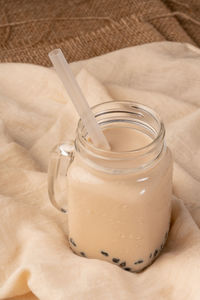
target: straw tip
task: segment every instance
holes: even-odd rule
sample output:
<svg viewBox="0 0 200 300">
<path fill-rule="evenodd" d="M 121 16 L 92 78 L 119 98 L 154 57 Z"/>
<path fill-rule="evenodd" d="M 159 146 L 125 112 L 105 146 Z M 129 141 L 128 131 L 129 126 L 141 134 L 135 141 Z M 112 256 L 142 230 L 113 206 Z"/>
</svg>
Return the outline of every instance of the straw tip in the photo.
<svg viewBox="0 0 200 300">
<path fill-rule="evenodd" d="M 49 57 L 58 55 L 63 52 L 62 51 L 60 48 L 56 48 L 58 49 L 55 49 L 49 52 L 48 55 Z"/>
</svg>

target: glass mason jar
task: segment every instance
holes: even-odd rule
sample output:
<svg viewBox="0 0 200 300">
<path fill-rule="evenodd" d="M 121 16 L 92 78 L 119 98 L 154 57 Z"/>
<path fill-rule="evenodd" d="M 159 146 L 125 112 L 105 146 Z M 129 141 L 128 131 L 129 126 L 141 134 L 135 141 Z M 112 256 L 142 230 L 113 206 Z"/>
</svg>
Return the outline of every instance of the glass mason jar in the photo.
<svg viewBox="0 0 200 300">
<path fill-rule="evenodd" d="M 105 260 L 115 264 L 128 271 L 137 272 L 151 264 L 161 251 L 167 238 L 170 224 L 172 189 L 172 156 L 164 141 L 165 131 L 164 125 L 157 114 L 151 109 L 140 104 L 129 101 L 113 101 L 96 105 L 92 109 L 97 121 L 103 129 L 118 127 L 124 127 L 136 130 L 151 137 L 151 142 L 142 148 L 119 152 L 108 151 L 96 148 L 88 139 L 87 132 L 80 120 L 78 124 L 75 141 L 69 141 L 56 147 L 53 151 L 49 166 L 49 179 L 48 186 L 50 199 L 53 205 L 68 215 L 69 243 L 72 250 L 77 254 L 85 257 Z M 55 199 L 55 184 L 60 168 L 65 169 L 67 188 L 65 195 L 68 209 L 60 208 Z"/>
</svg>

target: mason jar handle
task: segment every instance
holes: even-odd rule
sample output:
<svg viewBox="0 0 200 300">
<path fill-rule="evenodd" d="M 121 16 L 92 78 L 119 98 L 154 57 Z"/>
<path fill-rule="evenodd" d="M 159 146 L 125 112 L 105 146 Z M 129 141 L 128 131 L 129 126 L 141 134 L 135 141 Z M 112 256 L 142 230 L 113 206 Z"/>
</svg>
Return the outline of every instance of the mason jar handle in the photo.
<svg viewBox="0 0 200 300">
<path fill-rule="evenodd" d="M 68 141 L 68 142 L 58 145 L 54 147 L 52 152 L 51 153 L 48 169 L 48 192 L 49 198 L 53 206 L 63 213 L 67 213 L 67 209 L 65 208 L 60 207 L 56 200 L 55 189 L 55 184 L 58 178 L 58 177 L 61 173 L 61 167 L 63 172 L 64 169 L 64 174 L 61 174 L 65 176 L 67 175 L 67 173 L 68 169 L 73 160 L 74 156 L 74 142 L 72 141 Z"/>
</svg>

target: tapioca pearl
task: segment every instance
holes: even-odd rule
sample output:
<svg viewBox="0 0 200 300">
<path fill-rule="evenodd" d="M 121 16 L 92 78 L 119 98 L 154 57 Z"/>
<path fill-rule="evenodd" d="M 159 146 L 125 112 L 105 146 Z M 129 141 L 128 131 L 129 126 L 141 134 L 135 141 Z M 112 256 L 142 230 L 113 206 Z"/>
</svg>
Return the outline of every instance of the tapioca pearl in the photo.
<svg viewBox="0 0 200 300">
<path fill-rule="evenodd" d="M 121 267 L 125 267 L 126 266 L 126 262 L 122 262 L 122 264 L 121 262 L 119 266 Z"/>
<path fill-rule="evenodd" d="M 84 252 L 80 252 L 80 253 L 83 257 L 87 257 L 86 256 Z"/>
<path fill-rule="evenodd" d="M 72 245 L 76 247 L 77 246 L 73 239 L 71 238 L 70 237 L 70 241 Z"/>
<path fill-rule="evenodd" d="M 101 251 L 101 254 L 105 256 L 109 256 L 109 254 L 107 252 L 103 251 Z"/>
<path fill-rule="evenodd" d="M 136 264 L 140 264 L 144 262 L 144 260 L 139 260 L 134 263 L 136 266 Z"/>
<path fill-rule="evenodd" d="M 112 261 L 115 263 L 117 263 L 121 260 L 117 258 L 113 258 Z"/>
<path fill-rule="evenodd" d="M 131 271 L 131 268 L 127 267 L 125 268 L 124 269 L 124 270 L 129 271 Z"/>
<path fill-rule="evenodd" d="M 156 257 L 158 253 L 158 252 L 157 248 L 154 252 L 154 257 Z"/>
</svg>

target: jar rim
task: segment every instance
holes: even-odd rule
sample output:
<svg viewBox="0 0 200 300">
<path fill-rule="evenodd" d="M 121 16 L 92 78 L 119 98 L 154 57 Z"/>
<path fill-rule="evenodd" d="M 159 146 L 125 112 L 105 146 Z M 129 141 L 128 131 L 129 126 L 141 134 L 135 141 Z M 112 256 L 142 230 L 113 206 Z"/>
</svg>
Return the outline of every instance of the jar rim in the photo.
<svg viewBox="0 0 200 300">
<path fill-rule="evenodd" d="M 151 142 L 144 146 L 136 149 L 125 151 L 113 151 L 107 150 L 100 148 L 98 148 L 90 142 L 81 134 L 83 129 L 85 128 L 80 118 L 77 128 L 77 136 L 81 145 L 85 148 L 93 155 L 97 155 L 98 152 L 98 157 L 102 157 L 104 158 L 112 153 L 112 154 L 115 158 L 127 155 L 139 154 L 144 151 L 149 152 L 160 139 L 161 142 L 164 138 L 165 134 L 165 129 L 164 124 L 160 117 L 153 109 L 148 106 L 139 103 L 134 101 L 126 100 L 111 100 L 113 101 L 108 101 L 97 104 L 91 107 L 92 111 L 105 105 L 114 104 L 121 104 L 129 106 L 131 105 L 131 107 L 137 109 L 141 111 L 142 110 L 146 112 L 151 115 L 154 120 L 158 123 L 159 127 L 156 133 L 156 135 Z M 98 113 L 94 115 L 97 117 Z M 129 111 L 124 111 L 127 112 Z M 111 158 L 110 156 L 109 159 Z"/>
</svg>

